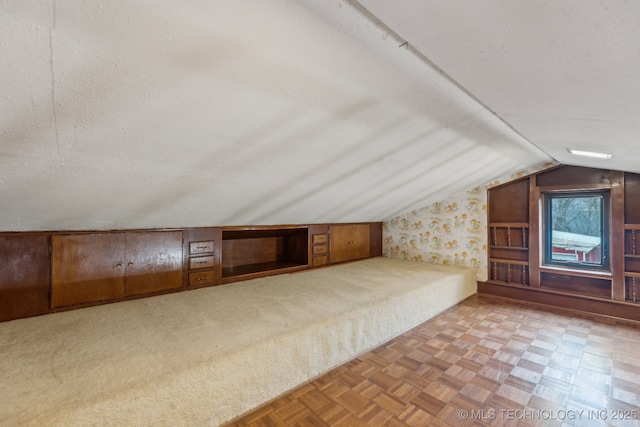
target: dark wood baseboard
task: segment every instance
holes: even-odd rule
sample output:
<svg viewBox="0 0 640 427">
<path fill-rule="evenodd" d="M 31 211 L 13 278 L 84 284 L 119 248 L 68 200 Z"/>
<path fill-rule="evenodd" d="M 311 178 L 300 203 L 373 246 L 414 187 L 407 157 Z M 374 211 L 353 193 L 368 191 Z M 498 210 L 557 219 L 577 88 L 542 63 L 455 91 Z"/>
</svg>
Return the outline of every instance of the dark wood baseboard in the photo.
<svg viewBox="0 0 640 427">
<path fill-rule="evenodd" d="M 577 295 L 573 295 L 566 293 L 540 289 L 533 289 L 525 286 L 521 286 L 478 281 L 478 293 L 491 295 L 567 309 L 593 314 L 597 314 L 605 316 L 635 321 L 640 321 L 640 304 L 617 301 L 613 301 L 591 297 Z"/>
</svg>

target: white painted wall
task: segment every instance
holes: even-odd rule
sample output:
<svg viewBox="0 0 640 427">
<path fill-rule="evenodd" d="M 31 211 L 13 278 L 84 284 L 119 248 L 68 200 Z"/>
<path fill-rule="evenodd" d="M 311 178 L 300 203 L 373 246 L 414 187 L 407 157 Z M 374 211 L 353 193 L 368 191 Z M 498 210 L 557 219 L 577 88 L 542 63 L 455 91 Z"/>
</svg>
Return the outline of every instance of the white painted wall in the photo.
<svg viewBox="0 0 640 427">
<path fill-rule="evenodd" d="M 491 179 L 550 159 L 516 135 L 501 122 L 343 1 L 273 0 L 268 2 L 188 0 L 183 2 L 129 1 L 0 0 L 0 182 L 0 230 L 104 229 L 385 220 L 415 207 L 421 207 Z"/>
</svg>

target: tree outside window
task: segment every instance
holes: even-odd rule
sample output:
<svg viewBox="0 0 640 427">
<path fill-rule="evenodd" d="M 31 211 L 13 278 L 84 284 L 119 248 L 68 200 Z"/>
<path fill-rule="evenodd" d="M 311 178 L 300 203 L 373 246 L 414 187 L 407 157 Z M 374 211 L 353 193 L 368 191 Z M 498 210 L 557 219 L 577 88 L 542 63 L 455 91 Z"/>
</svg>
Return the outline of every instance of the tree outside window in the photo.
<svg viewBox="0 0 640 427">
<path fill-rule="evenodd" d="M 545 213 L 544 217 L 546 233 L 545 250 L 545 264 L 566 265 L 572 267 L 596 269 L 608 269 L 609 264 L 607 255 L 608 241 L 608 217 L 609 191 L 589 191 L 565 193 L 557 192 L 545 194 Z"/>
</svg>

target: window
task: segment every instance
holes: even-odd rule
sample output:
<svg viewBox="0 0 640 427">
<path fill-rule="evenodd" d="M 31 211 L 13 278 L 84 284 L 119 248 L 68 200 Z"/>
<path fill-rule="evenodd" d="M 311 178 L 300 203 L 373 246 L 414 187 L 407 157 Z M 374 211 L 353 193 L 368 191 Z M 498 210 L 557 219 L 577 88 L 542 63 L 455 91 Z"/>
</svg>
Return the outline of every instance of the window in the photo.
<svg viewBox="0 0 640 427">
<path fill-rule="evenodd" d="M 609 262 L 607 254 L 609 243 L 609 191 L 586 191 L 582 192 L 550 192 L 544 194 L 544 264 L 549 265 L 557 265 L 575 268 L 609 270 Z"/>
</svg>

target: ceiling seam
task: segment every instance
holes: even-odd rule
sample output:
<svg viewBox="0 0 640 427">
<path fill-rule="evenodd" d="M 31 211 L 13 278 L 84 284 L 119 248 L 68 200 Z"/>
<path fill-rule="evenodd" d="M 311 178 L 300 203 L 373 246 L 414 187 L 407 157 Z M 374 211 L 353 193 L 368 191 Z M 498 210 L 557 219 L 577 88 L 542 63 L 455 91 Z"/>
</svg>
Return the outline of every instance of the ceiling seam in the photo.
<svg viewBox="0 0 640 427">
<path fill-rule="evenodd" d="M 51 84 L 51 91 L 52 109 L 54 130 L 56 146 L 56 151 L 58 155 L 60 154 L 59 133 L 56 106 L 56 89 L 55 80 L 54 57 L 53 34 L 56 28 L 57 21 L 56 17 L 57 13 L 56 14 L 57 7 L 56 0 L 52 0 L 52 26 L 49 31 L 49 38 L 50 56 L 49 60 L 50 64 Z"/>
<path fill-rule="evenodd" d="M 545 151 L 539 146 L 526 137 L 505 119 L 481 100 L 431 60 L 427 56 L 411 45 L 411 44 L 364 6 L 357 0 L 344 0 L 348 4 L 383 31 L 392 37 L 399 43 L 400 48 L 404 47 L 465 94 L 483 108 L 490 113 L 513 132 L 539 151 L 553 160 L 558 161 Z"/>
</svg>

